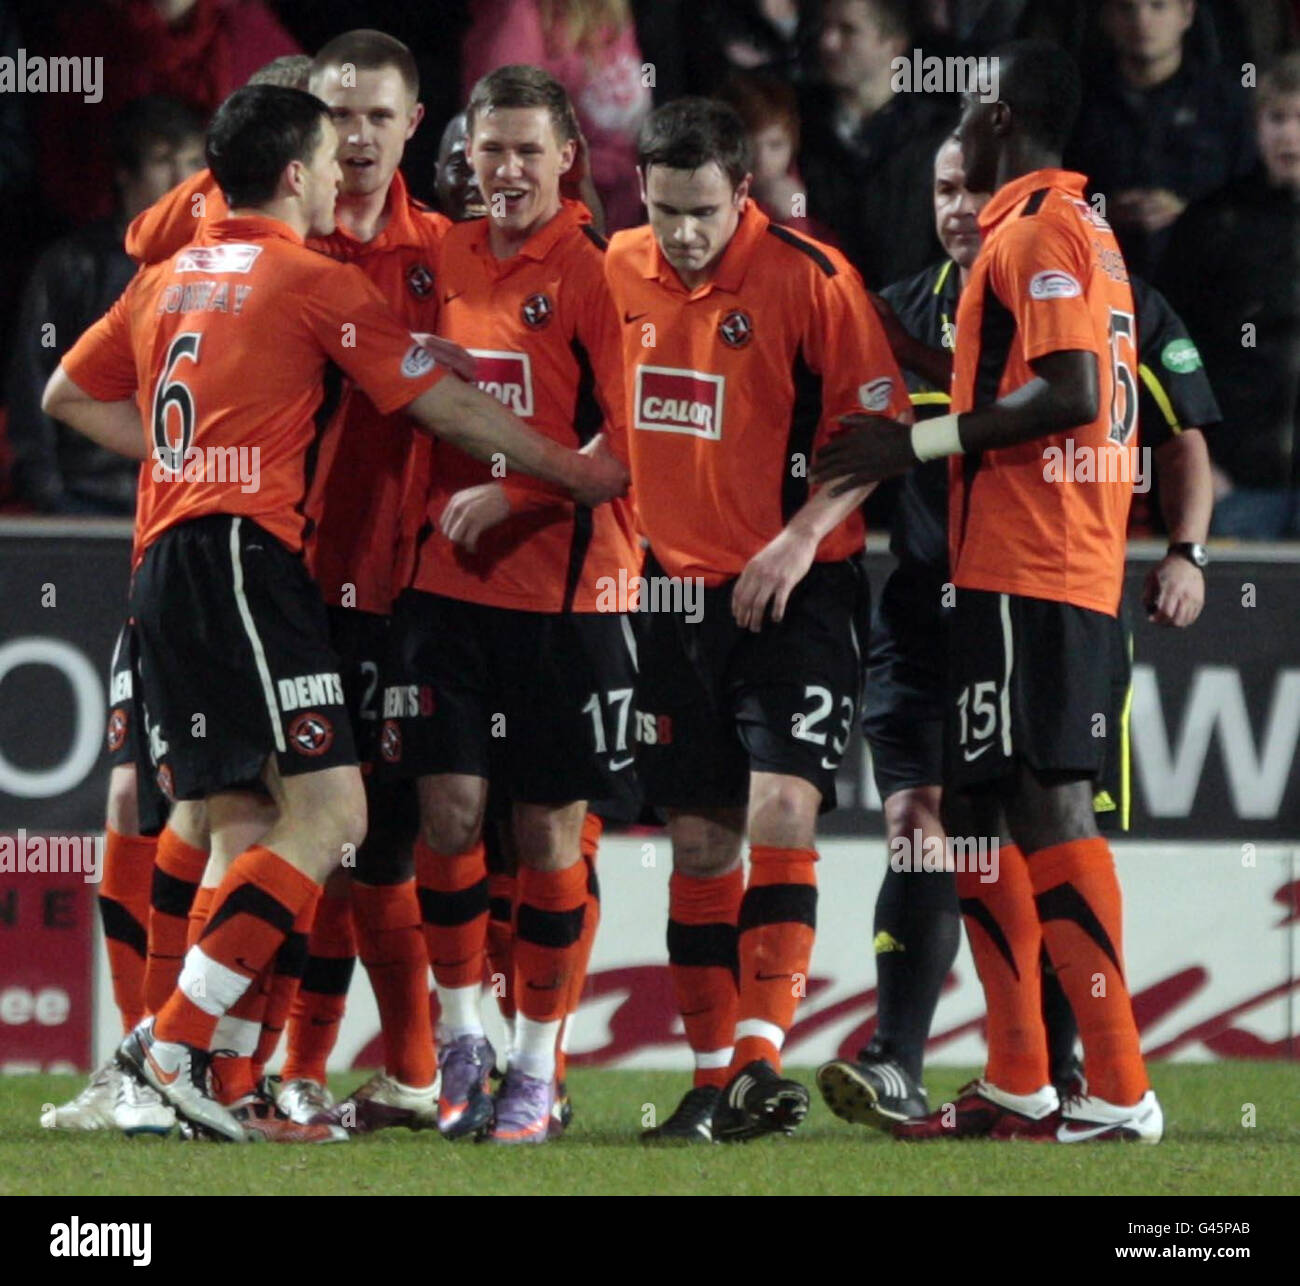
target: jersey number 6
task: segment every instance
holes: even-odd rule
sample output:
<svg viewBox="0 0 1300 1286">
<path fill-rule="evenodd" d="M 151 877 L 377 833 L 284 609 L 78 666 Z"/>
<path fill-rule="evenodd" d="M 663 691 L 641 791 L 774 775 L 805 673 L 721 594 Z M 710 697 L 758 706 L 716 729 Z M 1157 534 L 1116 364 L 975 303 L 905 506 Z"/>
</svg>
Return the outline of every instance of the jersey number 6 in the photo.
<svg viewBox="0 0 1300 1286">
<path fill-rule="evenodd" d="M 188 386 L 179 380 L 171 378 L 175 366 L 184 358 L 197 362 L 201 337 L 196 331 L 175 335 L 168 350 L 163 370 L 154 391 L 151 424 L 155 460 L 166 471 L 178 474 L 182 471 L 188 449 L 193 441 L 196 415 L 193 396 Z M 168 412 L 173 406 L 179 418 L 179 436 L 173 439 L 168 432 Z"/>
</svg>

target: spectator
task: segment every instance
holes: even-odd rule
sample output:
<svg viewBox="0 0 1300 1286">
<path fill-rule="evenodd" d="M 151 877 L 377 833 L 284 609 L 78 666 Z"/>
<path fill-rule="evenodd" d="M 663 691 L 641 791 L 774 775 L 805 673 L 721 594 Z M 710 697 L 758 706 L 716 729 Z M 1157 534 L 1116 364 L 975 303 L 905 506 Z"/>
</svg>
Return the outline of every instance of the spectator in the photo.
<svg viewBox="0 0 1300 1286">
<path fill-rule="evenodd" d="M 1092 191 L 1106 197 L 1105 215 L 1114 227 L 1131 270 L 1151 277 L 1167 242 L 1169 229 L 1188 204 L 1250 170 L 1254 155 L 1248 101 L 1240 81 L 1241 71 L 1212 65 L 1191 50 L 1185 39 L 1196 15 L 1195 0 L 1102 0 L 1101 19 L 1108 47 L 1106 56 L 1086 82 L 1089 86 L 1079 124 L 1066 156 L 1067 165 L 1088 175 Z"/>
<path fill-rule="evenodd" d="M 100 124 L 130 100 L 151 95 L 168 95 L 186 103 L 205 117 L 260 66 L 281 55 L 301 52 L 261 0 L 83 0 L 63 7 L 58 21 L 57 56 L 102 58 L 102 102 L 90 104 L 73 93 L 47 95 L 39 137 L 40 175 L 46 200 L 53 211 L 74 225 L 111 216 L 113 204 L 112 162 Z"/>
<path fill-rule="evenodd" d="M 1293 9 L 1291 0 L 1205 0 L 1205 5 L 1213 19 L 1225 64 L 1237 67 L 1248 61 L 1263 69 L 1278 55 L 1295 44 L 1298 32 L 1298 9 Z"/>
<path fill-rule="evenodd" d="M 138 464 L 113 453 L 45 415 L 40 406 L 44 386 L 63 355 L 83 331 L 108 309 L 134 274 L 136 266 L 123 249 L 124 228 L 130 219 L 203 166 L 203 126 L 196 113 L 173 99 L 151 96 L 128 105 L 114 119 L 110 142 L 118 209 L 108 219 L 95 222 L 54 243 L 36 263 L 22 299 L 8 374 L 9 438 L 14 456 L 14 483 L 20 499 L 46 513 L 133 514 Z"/>
<path fill-rule="evenodd" d="M 524 63 L 544 68 L 564 86 L 574 104 L 587 144 L 591 177 L 604 207 L 606 227 L 610 232 L 642 222 L 635 156 L 637 130 L 652 106 L 651 90 L 642 70 L 642 57 L 627 0 L 479 0 L 471 6 L 472 24 L 464 44 L 462 69 L 465 98 L 480 77 L 502 65 Z"/>
<path fill-rule="evenodd" d="M 892 60 L 912 53 L 913 37 L 907 0 L 826 0 L 819 46 L 822 83 L 806 91 L 801 104 L 802 142 L 798 163 L 808 188 L 809 214 L 827 225 L 872 289 L 919 272 L 938 256 L 931 207 L 930 176 L 933 155 L 955 122 L 955 104 L 945 98 L 919 93 L 894 93 Z"/>
<path fill-rule="evenodd" d="M 722 60 L 721 73 L 767 71 L 793 82 L 802 79 L 815 62 L 814 53 L 817 32 L 816 5 L 796 0 L 709 0 L 704 7 L 704 27 L 716 45 Z"/>
<path fill-rule="evenodd" d="M 1259 82 L 1256 107 L 1257 140 L 1262 163 L 1255 172 L 1191 207 L 1175 227 L 1163 276 L 1163 289 L 1197 343 L 1224 413 L 1224 425 L 1210 441 L 1217 490 L 1212 534 L 1262 539 L 1300 536 L 1300 454 L 1296 448 L 1300 417 L 1300 52 L 1286 55 Z"/>
<path fill-rule="evenodd" d="M 732 75 L 718 96 L 734 107 L 744 122 L 749 135 L 753 159 L 753 178 L 751 196 L 769 218 L 821 240 L 833 241 L 833 234 L 807 217 L 807 196 L 795 164 L 798 148 L 800 127 L 797 98 L 794 89 L 785 81 L 770 73 L 756 73 L 748 75 Z"/>
</svg>

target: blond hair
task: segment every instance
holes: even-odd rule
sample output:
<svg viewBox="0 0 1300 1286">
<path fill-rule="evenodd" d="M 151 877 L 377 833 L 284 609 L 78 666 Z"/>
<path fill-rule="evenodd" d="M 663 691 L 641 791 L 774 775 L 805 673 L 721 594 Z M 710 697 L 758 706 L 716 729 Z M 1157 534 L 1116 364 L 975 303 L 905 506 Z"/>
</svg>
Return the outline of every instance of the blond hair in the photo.
<svg viewBox="0 0 1300 1286">
<path fill-rule="evenodd" d="M 631 21 L 628 0 L 539 0 L 539 7 L 548 42 L 557 50 L 590 53 L 605 44 Z"/>
</svg>

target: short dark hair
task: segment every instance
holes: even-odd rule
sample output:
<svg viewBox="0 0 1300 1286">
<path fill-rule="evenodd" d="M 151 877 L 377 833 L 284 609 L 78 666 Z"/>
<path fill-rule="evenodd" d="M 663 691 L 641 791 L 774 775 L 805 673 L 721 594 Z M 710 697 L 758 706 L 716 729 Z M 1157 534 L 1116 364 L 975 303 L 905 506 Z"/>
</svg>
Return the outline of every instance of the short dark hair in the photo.
<svg viewBox="0 0 1300 1286">
<path fill-rule="evenodd" d="M 914 34 L 917 24 L 915 0 L 867 0 L 868 5 L 873 11 L 878 24 L 886 36 L 903 36 L 910 37 Z"/>
<path fill-rule="evenodd" d="M 307 90 L 313 63 L 312 58 L 305 54 L 294 54 L 277 57 L 254 72 L 247 81 L 246 85 L 270 85 Z"/>
<path fill-rule="evenodd" d="M 208 127 L 205 149 L 207 163 L 232 208 L 263 205 L 273 197 L 283 170 L 292 160 L 308 161 L 319 146 L 323 121 L 329 119 L 329 110 L 321 100 L 301 90 L 268 85 L 246 86 L 236 91 L 221 104 Z"/>
<path fill-rule="evenodd" d="M 566 90 L 551 74 L 538 67 L 520 64 L 501 66 L 484 76 L 475 84 L 465 110 L 467 133 L 472 134 L 479 114 L 502 109 L 542 107 L 548 111 L 556 134 L 564 142 L 578 139 L 580 131 L 576 113 Z"/>
<path fill-rule="evenodd" d="M 674 169 L 693 171 L 712 163 L 718 164 L 735 188 L 752 169 L 752 150 L 744 122 L 733 108 L 717 100 L 687 96 L 672 101 L 655 110 L 642 124 L 637 141 L 638 164 L 646 174 L 653 165 L 660 165 Z"/>
<path fill-rule="evenodd" d="M 190 140 L 202 140 L 204 133 L 202 119 L 191 107 L 176 99 L 161 95 L 151 95 L 131 100 L 114 115 L 111 126 L 111 146 L 115 168 L 134 174 L 138 173 L 149 148 L 160 142 L 175 148 Z"/>
<path fill-rule="evenodd" d="M 1082 99 L 1081 75 L 1074 58 L 1060 46 L 1048 40 L 1026 39 L 1006 43 L 991 51 L 997 67 L 999 99 L 1010 107 L 1019 128 L 1034 141 L 1055 152 L 1061 152 L 1073 131 L 1079 115 Z"/>
<path fill-rule="evenodd" d="M 392 67 L 398 71 L 412 100 L 419 100 L 419 76 L 416 61 L 408 46 L 384 32 L 373 29 L 355 29 L 333 38 L 319 50 L 312 61 L 311 72 L 313 76 L 329 68 L 350 64 L 361 70 L 377 70 Z"/>
</svg>

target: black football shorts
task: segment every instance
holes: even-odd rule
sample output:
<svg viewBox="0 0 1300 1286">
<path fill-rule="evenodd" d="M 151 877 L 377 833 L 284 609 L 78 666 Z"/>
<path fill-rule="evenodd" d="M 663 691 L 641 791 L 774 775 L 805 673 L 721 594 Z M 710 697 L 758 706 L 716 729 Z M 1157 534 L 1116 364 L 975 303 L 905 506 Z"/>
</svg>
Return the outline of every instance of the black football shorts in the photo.
<svg viewBox="0 0 1300 1286">
<path fill-rule="evenodd" d="M 1114 618 L 1092 610 L 1050 600 L 957 587 L 950 634 L 945 786 L 962 791 L 988 785 L 1012 775 L 1021 761 L 1042 774 L 1100 778 L 1111 730 Z"/>
<path fill-rule="evenodd" d="M 248 517 L 218 514 L 183 522 L 165 531 L 146 551 L 132 584 L 131 611 L 135 627 L 137 694 L 143 697 L 143 728 L 161 788 L 171 799 L 197 799 L 257 782 L 271 754 L 283 776 L 358 763 L 337 657 L 330 643 L 325 607 L 301 560 Z"/>
<path fill-rule="evenodd" d="M 815 564 L 791 595 L 781 623 L 767 622 L 758 634 L 737 626 L 731 610 L 732 581 L 704 590 L 697 621 L 686 611 L 651 612 L 645 628 L 638 707 L 638 770 L 649 804 L 662 809 L 685 810 L 744 806 L 752 771 L 795 776 L 813 783 L 822 793 L 822 812 L 835 807 L 835 776 L 855 726 L 862 683 L 861 641 L 869 621 L 869 585 L 859 560 Z M 646 577 L 664 574 L 652 560 Z"/>
<path fill-rule="evenodd" d="M 379 740 L 380 767 L 404 777 L 455 773 L 486 778 L 512 802 L 555 804 L 620 797 L 633 773 L 636 670 L 636 644 L 628 617 L 615 613 L 544 613 L 493 607 L 408 588 L 395 603 Z"/>
</svg>

